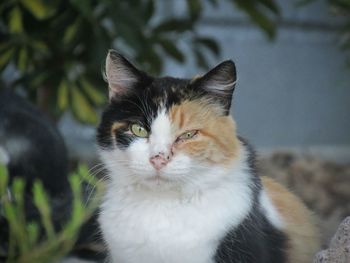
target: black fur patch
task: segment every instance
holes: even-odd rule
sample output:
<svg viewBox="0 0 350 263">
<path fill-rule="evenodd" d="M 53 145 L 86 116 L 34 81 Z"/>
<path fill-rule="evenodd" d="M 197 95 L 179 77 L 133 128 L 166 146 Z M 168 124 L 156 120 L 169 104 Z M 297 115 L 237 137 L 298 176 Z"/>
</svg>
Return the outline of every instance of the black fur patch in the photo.
<svg viewBox="0 0 350 263">
<path fill-rule="evenodd" d="M 120 97 L 114 97 L 111 101 L 102 115 L 102 119 L 97 132 L 97 141 L 101 148 L 108 149 L 112 149 L 114 145 L 114 138 L 111 133 L 112 123 L 119 122 L 126 122 L 127 124 L 136 123 L 140 124 L 149 131 L 153 120 L 162 106 L 168 111 L 173 105 L 180 104 L 185 100 L 195 100 L 202 97 L 208 97 L 213 99 L 212 95 L 205 91 L 199 88 L 197 84 L 190 83 L 188 79 L 180 79 L 169 77 L 161 78 L 144 78 L 145 82 L 138 84 L 130 91 Z M 116 132 L 115 136 L 116 140 L 116 144 L 119 148 L 123 149 L 127 148 L 136 137 L 125 133 L 127 130 L 120 129 Z"/>
<path fill-rule="evenodd" d="M 122 121 L 128 124 L 135 123 L 140 124 L 150 132 L 151 123 L 161 107 L 168 109 L 175 104 L 181 103 L 184 99 L 188 100 L 192 100 L 204 97 L 209 98 L 212 102 L 220 104 L 224 110 L 223 114 L 228 115 L 231 104 L 232 94 L 235 88 L 236 74 L 235 64 L 229 60 L 223 62 L 201 77 L 191 80 L 168 77 L 158 78 L 154 78 L 139 70 L 120 54 L 114 50 L 110 50 L 107 57 L 106 64 L 106 79 L 109 83 L 110 91 L 110 103 L 103 114 L 101 123 L 97 132 L 97 139 L 99 146 L 105 149 L 111 149 L 115 144 L 120 148 L 124 148 L 128 147 L 135 137 L 120 130 L 113 137 L 111 128 L 114 122 Z M 115 84 L 115 79 L 117 75 L 120 79 L 122 84 Z M 123 78 L 131 80 L 125 81 L 123 86 Z M 114 137 L 117 141 L 114 143 Z"/>
<path fill-rule="evenodd" d="M 256 159 L 254 150 L 244 138 L 240 137 L 238 138 L 248 153 L 247 160 L 252 178 L 251 179 L 251 187 L 253 191 L 253 206 L 250 213 L 242 223 L 237 227 L 228 232 L 227 234 L 221 242 L 216 252 L 215 259 L 215 263 L 282 263 L 286 262 L 285 250 L 287 246 L 287 236 L 282 232 L 274 227 L 266 218 L 261 209 L 259 202 L 259 198 L 262 188 L 262 184 L 260 178 L 257 174 L 256 169 Z"/>
<path fill-rule="evenodd" d="M 258 206 L 256 205 L 246 219 L 236 228 L 229 232 L 221 242 L 217 250 L 215 257 L 215 263 L 282 263 L 286 262 L 286 255 L 285 251 L 287 244 L 287 238 L 285 234 L 274 227 L 271 224 L 262 213 Z"/>
</svg>

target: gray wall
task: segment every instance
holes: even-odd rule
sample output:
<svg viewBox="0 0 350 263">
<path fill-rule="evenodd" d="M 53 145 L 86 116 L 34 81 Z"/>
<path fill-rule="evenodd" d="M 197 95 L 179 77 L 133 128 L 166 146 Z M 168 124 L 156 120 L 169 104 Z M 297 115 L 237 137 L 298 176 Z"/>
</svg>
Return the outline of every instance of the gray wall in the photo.
<svg viewBox="0 0 350 263">
<path fill-rule="evenodd" d="M 201 33 L 212 36 L 219 42 L 223 52 L 220 59 L 212 59 L 213 65 L 224 59 L 232 58 L 235 62 L 238 72 L 238 83 L 235 94 L 232 112 L 238 124 L 239 132 L 250 139 L 254 144 L 260 147 L 306 147 L 323 145 L 328 146 L 350 146 L 350 70 L 345 69 L 344 55 L 336 45 L 337 35 L 334 29 L 341 20 L 329 14 L 328 6 L 319 1 L 306 7 L 296 8 L 291 1 L 280 1 L 282 8 L 282 16 L 276 40 L 271 43 L 262 32 L 252 25 L 244 14 L 232 8 L 228 1 L 222 1 L 220 7 L 216 9 L 208 5 L 203 19 L 198 29 Z M 197 73 L 198 69 L 189 62 L 185 67 L 169 61 L 166 70 L 166 74 L 181 76 L 186 76 Z M 182 13 L 184 1 L 167 1 L 173 8 L 167 7 L 169 13 L 174 15 Z"/>
<path fill-rule="evenodd" d="M 291 1 L 279 1 L 283 5 L 282 17 L 276 39 L 271 43 L 262 32 L 252 25 L 243 13 L 233 9 L 229 2 L 223 0 L 219 8 L 215 9 L 208 5 L 205 10 L 205 15 L 198 28 L 198 32 L 214 37 L 219 43 L 222 49 L 221 58 L 210 57 L 212 66 L 229 57 L 235 61 L 238 72 L 238 82 L 234 97 L 232 113 L 237 121 L 239 133 L 250 140 L 260 150 L 283 148 L 312 153 L 337 160 L 350 161 L 350 70 L 345 69 L 344 55 L 336 46 L 337 35 L 334 28 L 342 21 L 330 15 L 327 6 L 320 0 L 306 7 L 296 8 Z M 64 133 L 73 156 L 83 156 L 86 160 L 95 153 L 91 143 L 94 139 L 94 129 L 75 124 L 68 118 L 64 118 L 61 123 L 61 129 Z M 202 71 L 196 67 L 189 56 L 189 62 L 185 65 L 180 65 L 168 59 L 164 74 L 182 77 L 189 77 Z M 177 16 L 183 13 L 185 0 L 168 0 L 160 2 L 164 4 L 160 10 L 161 16 Z M 182 41 L 183 49 L 186 50 L 186 36 Z"/>
</svg>

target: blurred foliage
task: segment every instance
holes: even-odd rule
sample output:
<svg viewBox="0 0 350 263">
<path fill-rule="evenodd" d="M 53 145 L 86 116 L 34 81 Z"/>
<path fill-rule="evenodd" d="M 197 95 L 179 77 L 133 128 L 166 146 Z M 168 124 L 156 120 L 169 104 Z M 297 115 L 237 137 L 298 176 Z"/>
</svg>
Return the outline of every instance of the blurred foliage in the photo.
<svg viewBox="0 0 350 263">
<path fill-rule="evenodd" d="M 334 15 L 343 17 L 344 21 L 343 26 L 340 27 L 339 42 L 339 44 L 342 50 L 343 50 L 347 57 L 347 66 L 350 70 L 350 0 L 328 0 L 328 2 L 331 8 L 331 11 Z"/>
<path fill-rule="evenodd" d="M 347 66 L 350 70 L 350 0 L 326 0 L 327 4 L 329 5 L 331 14 L 335 15 L 334 16 L 342 18 L 342 23 L 339 27 L 339 46 L 346 56 L 347 62 Z M 301 7 L 321 0 L 301 0 L 297 2 L 297 5 Z"/>
<path fill-rule="evenodd" d="M 209 37 L 200 35 L 196 30 L 196 25 L 202 14 L 205 3 L 216 7 L 220 1 L 229 1 L 248 15 L 269 37 L 273 37 L 275 30 L 274 20 L 279 12 L 274 0 L 186 0 L 186 11 L 179 17 L 156 16 L 162 11 L 162 0 L 66 0 L 2 0 L 0 4 L 0 72 L 4 71 L 9 64 L 13 65 L 18 73 L 18 77 L 11 84 L 12 88 L 24 87 L 29 99 L 56 119 L 65 111 L 71 110 L 77 119 L 84 122 L 93 123 L 97 121 L 96 108 L 106 101 L 104 86 L 100 71 L 108 48 L 117 48 L 126 54 L 146 71 L 158 74 L 162 70 L 164 57 L 169 57 L 180 63 L 184 63 L 186 59 L 185 51 L 179 45 L 179 40 L 184 39 L 197 64 L 202 67 L 207 67 L 208 54 L 219 55 L 220 49 L 216 41 Z"/>
<path fill-rule="evenodd" d="M 19 178 L 14 180 L 10 187 L 8 174 L 5 166 L 0 166 L 0 216 L 5 218 L 8 223 L 9 229 L 9 236 L 8 245 L 0 244 L 0 258 L 7 258 L 8 263 L 14 262 L 19 263 L 34 263 L 55 262 L 67 255 L 74 245 L 78 237 L 79 230 L 86 221 L 90 218 L 97 207 L 99 202 L 97 197 L 104 187 L 95 177 L 91 176 L 85 166 L 80 166 L 77 171 L 72 174 L 69 179 L 73 195 L 70 219 L 65 223 L 59 231 L 56 231 L 52 222 L 50 203 L 48 196 L 44 189 L 42 184 L 38 180 L 33 187 L 33 198 L 35 205 L 39 212 L 41 218 L 41 222 L 27 222 L 26 219 L 24 205 L 24 194 L 25 182 Z M 91 197 L 87 203 L 83 197 L 82 182 L 86 182 L 95 189 L 95 195 Z M 45 231 L 42 233 L 41 229 Z"/>
</svg>

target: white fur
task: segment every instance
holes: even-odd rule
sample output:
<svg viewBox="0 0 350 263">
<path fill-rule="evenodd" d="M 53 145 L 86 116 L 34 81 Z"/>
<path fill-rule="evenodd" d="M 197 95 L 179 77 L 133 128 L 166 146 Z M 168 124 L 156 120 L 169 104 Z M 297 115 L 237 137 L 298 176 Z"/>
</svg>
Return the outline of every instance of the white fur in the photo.
<svg viewBox="0 0 350 263">
<path fill-rule="evenodd" d="M 209 81 L 206 84 L 205 88 L 210 91 L 217 93 L 217 94 L 222 95 L 230 94 L 233 87 L 236 83 L 236 81 L 233 81 L 229 82 L 225 80 L 217 79 L 219 80 L 214 79 L 214 80 Z"/>
<path fill-rule="evenodd" d="M 99 219 L 104 238 L 111 254 L 112 263 L 212 263 L 214 254 L 219 242 L 230 229 L 240 224 L 252 207 L 252 193 L 249 185 L 251 176 L 246 165 L 246 157 L 243 146 L 240 150 L 240 157 L 228 168 L 195 162 L 191 157 L 184 154 L 175 154 L 167 166 L 158 174 L 149 162 L 149 157 L 156 147 L 167 147 L 171 140 L 170 123 L 164 112 L 160 112 L 152 127 L 152 134 L 149 140 L 140 138 L 134 141 L 124 152 L 117 149 L 107 152 L 101 150 L 101 155 L 110 173 L 110 179 Z"/>
<path fill-rule="evenodd" d="M 260 196 L 259 201 L 264 213 L 267 218 L 272 224 L 274 226 L 278 229 L 282 230 L 284 226 L 283 221 L 280 215 L 277 210 L 274 206 L 270 199 L 265 190 L 262 190 L 260 194 Z"/>
<path fill-rule="evenodd" d="M 153 121 L 152 126 L 151 128 L 152 132 L 150 136 L 151 151 L 151 155 L 155 155 L 159 153 L 159 152 L 163 152 L 165 154 L 169 154 L 174 139 L 171 133 L 171 123 L 168 116 L 163 108 L 158 114 L 157 118 Z"/>
</svg>

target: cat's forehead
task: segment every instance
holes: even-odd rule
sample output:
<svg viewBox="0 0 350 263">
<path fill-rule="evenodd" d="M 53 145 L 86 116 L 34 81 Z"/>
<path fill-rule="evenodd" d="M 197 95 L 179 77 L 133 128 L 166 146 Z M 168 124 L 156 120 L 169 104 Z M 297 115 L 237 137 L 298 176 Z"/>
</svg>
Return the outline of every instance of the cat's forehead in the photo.
<svg viewBox="0 0 350 263">
<path fill-rule="evenodd" d="M 168 108 L 175 104 L 181 103 L 182 100 L 189 98 L 192 91 L 189 80 L 170 77 L 163 77 L 161 78 L 154 78 L 152 82 L 147 86 L 142 88 L 142 97 L 146 98 L 152 101 L 155 105 Z"/>
<path fill-rule="evenodd" d="M 189 83 L 189 80 L 185 79 L 176 78 L 172 77 L 163 77 L 159 78 L 154 78 L 153 83 L 152 81 L 152 86 L 154 86 L 154 87 L 166 90 L 174 90 L 183 89 L 187 87 Z"/>
<path fill-rule="evenodd" d="M 164 96 L 173 94 L 182 95 L 186 95 L 190 90 L 189 84 L 189 80 L 170 77 L 164 77 L 160 78 L 155 78 L 152 83 L 150 87 L 154 92 L 155 94 L 159 93 L 164 95 Z"/>
</svg>

